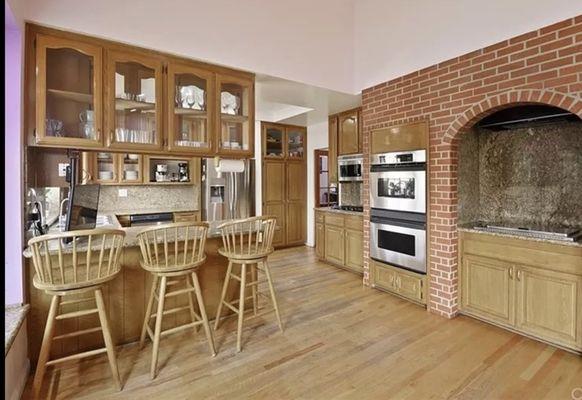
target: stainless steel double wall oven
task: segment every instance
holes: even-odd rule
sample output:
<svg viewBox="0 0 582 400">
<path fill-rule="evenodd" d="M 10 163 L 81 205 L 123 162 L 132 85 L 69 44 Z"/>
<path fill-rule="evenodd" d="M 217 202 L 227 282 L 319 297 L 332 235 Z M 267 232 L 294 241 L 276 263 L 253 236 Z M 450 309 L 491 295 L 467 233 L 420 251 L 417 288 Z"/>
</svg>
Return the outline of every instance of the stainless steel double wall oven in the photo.
<svg viewBox="0 0 582 400">
<path fill-rule="evenodd" d="M 426 194 L 427 188 L 426 165 L 426 150 L 414 150 L 416 151 L 375 154 L 371 156 L 370 181 L 370 215 L 371 243 L 370 254 L 373 259 L 384 262 L 416 272 L 426 273 L 427 269 L 426 262 Z"/>
</svg>

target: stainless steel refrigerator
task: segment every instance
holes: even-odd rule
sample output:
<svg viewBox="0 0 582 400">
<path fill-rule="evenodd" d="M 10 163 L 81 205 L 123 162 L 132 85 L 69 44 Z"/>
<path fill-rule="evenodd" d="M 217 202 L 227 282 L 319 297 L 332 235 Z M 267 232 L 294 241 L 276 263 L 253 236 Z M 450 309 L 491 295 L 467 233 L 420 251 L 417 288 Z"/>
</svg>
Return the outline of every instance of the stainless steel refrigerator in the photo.
<svg viewBox="0 0 582 400">
<path fill-rule="evenodd" d="M 201 175 L 202 191 L 201 195 L 202 203 L 202 219 L 210 223 L 212 232 L 218 226 L 220 221 L 247 218 L 255 215 L 254 191 L 255 163 L 254 159 L 243 160 L 244 164 L 244 171 L 236 173 L 230 172 L 222 172 L 220 177 L 215 167 L 213 158 L 202 158 Z"/>
</svg>

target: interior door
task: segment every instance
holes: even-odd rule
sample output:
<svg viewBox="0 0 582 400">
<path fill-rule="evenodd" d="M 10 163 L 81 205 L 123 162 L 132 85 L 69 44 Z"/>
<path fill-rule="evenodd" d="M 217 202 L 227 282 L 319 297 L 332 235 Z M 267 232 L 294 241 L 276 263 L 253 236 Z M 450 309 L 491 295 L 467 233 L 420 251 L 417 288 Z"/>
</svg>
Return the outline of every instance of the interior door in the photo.
<svg viewBox="0 0 582 400">
<path fill-rule="evenodd" d="M 489 258 L 471 255 L 464 255 L 462 263 L 462 274 L 461 305 L 463 310 L 484 318 L 507 325 L 513 325 L 515 320 L 514 305 L 514 280 L 515 268 L 511 265 L 501 261 Z"/>
</svg>

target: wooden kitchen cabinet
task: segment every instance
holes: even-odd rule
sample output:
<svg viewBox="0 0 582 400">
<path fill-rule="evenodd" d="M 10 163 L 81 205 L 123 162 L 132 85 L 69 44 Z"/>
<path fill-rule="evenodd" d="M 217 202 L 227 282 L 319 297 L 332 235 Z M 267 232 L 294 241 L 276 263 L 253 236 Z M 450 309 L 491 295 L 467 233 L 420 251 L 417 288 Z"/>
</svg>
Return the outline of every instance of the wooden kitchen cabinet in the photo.
<svg viewBox="0 0 582 400">
<path fill-rule="evenodd" d="M 218 154 L 230 156 L 253 156 L 254 150 L 254 80 L 232 75 L 221 73 L 216 74 L 216 83 L 218 91 L 216 97 L 217 117 L 217 144 Z"/>
<path fill-rule="evenodd" d="M 516 272 L 516 328 L 519 330 L 567 347 L 582 348 L 582 312 L 580 308 L 582 292 L 582 276 L 562 273 L 525 266 L 518 266 Z"/>
<path fill-rule="evenodd" d="M 410 271 L 387 264 L 372 260 L 371 265 L 372 287 L 379 288 L 388 291 L 406 299 L 422 305 L 426 305 L 426 275 L 421 274 Z"/>
<path fill-rule="evenodd" d="M 582 246 L 571 246 L 470 232 L 460 232 L 460 257 L 462 267 L 460 271 L 461 312 L 567 349 L 582 353 Z"/>
<path fill-rule="evenodd" d="M 344 155 L 361 153 L 359 125 L 358 120 L 359 113 L 357 109 L 339 114 L 338 119 L 338 155 Z"/>
<path fill-rule="evenodd" d="M 486 257 L 468 255 L 463 258 L 462 269 L 462 285 L 464 289 L 461 295 L 461 306 L 466 312 L 492 320 L 502 324 L 511 325 L 515 322 L 514 305 L 514 282 L 512 278 L 515 273 L 514 267 L 510 264 Z"/>
<path fill-rule="evenodd" d="M 35 92 L 36 112 L 34 135 L 35 144 L 64 147 L 94 147 L 98 148 L 103 146 L 102 127 L 103 116 L 102 109 L 102 47 L 81 41 L 41 34 L 36 36 L 36 63 L 35 68 L 36 88 Z M 32 109 L 28 113 L 35 113 Z"/>
<path fill-rule="evenodd" d="M 338 119 L 337 115 L 329 116 L 328 123 L 328 175 L 330 184 L 337 184 L 338 180 L 338 168 L 337 159 L 338 151 L 337 147 L 338 135 Z"/>
<path fill-rule="evenodd" d="M 143 173 L 143 156 L 136 154 L 101 152 L 84 152 L 82 155 L 82 169 L 81 180 L 86 183 L 91 182 L 106 185 L 122 185 L 144 184 Z"/>
<path fill-rule="evenodd" d="M 344 245 L 344 229 L 341 227 L 330 225 L 325 225 L 325 259 L 330 262 L 335 263 L 339 265 L 344 265 L 345 258 Z"/>
<path fill-rule="evenodd" d="M 370 133 L 370 151 L 372 154 L 377 153 L 381 153 L 401 151 L 409 151 L 429 148 L 428 147 L 429 126 L 427 121 L 419 121 L 375 130 Z"/>
<path fill-rule="evenodd" d="M 173 218 L 174 222 L 200 222 L 201 220 L 201 212 L 199 211 L 188 211 L 186 212 L 174 212 L 173 214 Z"/>
<path fill-rule="evenodd" d="M 216 102 L 215 97 L 215 75 L 211 71 L 194 67 L 186 63 L 170 62 L 167 69 L 167 105 L 167 132 L 168 136 L 167 143 L 168 148 L 171 152 L 201 154 L 208 154 L 214 152 L 215 141 L 211 133 L 215 131 L 214 126 L 216 121 L 211 117 L 215 115 Z"/>
<path fill-rule="evenodd" d="M 300 161 L 305 159 L 305 155 L 307 136 L 307 131 L 305 127 L 283 124 L 262 122 L 261 125 L 263 149 L 263 158 L 267 159 L 292 160 Z"/>
<path fill-rule="evenodd" d="M 322 210 L 319 209 L 315 211 L 316 221 L 316 253 L 319 259 L 341 267 L 357 273 L 363 273 L 363 220 L 362 216 Z"/>
</svg>

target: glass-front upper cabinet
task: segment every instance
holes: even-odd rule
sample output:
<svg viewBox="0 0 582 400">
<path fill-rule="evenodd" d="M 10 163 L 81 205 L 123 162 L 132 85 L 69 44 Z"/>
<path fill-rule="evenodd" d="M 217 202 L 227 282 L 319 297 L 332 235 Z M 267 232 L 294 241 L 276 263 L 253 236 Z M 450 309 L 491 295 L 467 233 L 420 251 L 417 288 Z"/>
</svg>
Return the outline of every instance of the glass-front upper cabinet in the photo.
<svg viewBox="0 0 582 400">
<path fill-rule="evenodd" d="M 285 128 L 279 125 L 273 124 L 263 123 L 263 156 L 267 158 L 284 158 L 285 156 L 284 152 L 285 138 Z"/>
<path fill-rule="evenodd" d="M 108 143 L 111 147 L 145 149 L 160 148 L 162 144 L 162 63 L 158 58 L 124 52 L 108 51 L 106 95 Z"/>
<path fill-rule="evenodd" d="M 305 128 L 297 127 L 290 127 L 286 129 L 287 146 L 287 157 L 290 159 L 295 159 L 300 160 L 304 159 L 305 149 L 306 132 Z"/>
<path fill-rule="evenodd" d="M 252 155 L 254 150 L 253 146 L 254 142 L 254 85 L 252 80 L 219 74 L 217 76 L 218 97 L 217 102 L 219 109 L 217 113 L 219 122 L 218 152 L 222 154 L 231 154 Z"/>
<path fill-rule="evenodd" d="M 214 73 L 176 63 L 170 63 L 168 67 L 168 149 L 181 152 L 202 153 L 208 154 L 214 148 L 211 138 L 214 122 L 211 117 L 214 113 L 215 105 L 214 96 L 215 90 Z"/>
<path fill-rule="evenodd" d="M 36 40 L 36 143 L 41 144 L 88 147 L 102 147 L 102 112 L 101 108 L 102 100 L 101 88 L 102 68 L 102 51 L 100 47 L 78 41 L 38 34 Z"/>
<path fill-rule="evenodd" d="M 92 180 L 97 183 L 104 184 L 114 184 L 118 182 L 118 161 L 119 163 L 118 154 L 107 152 L 100 152 L 96 153 L 91 153 L 92 161 Z"/>
</svg>

